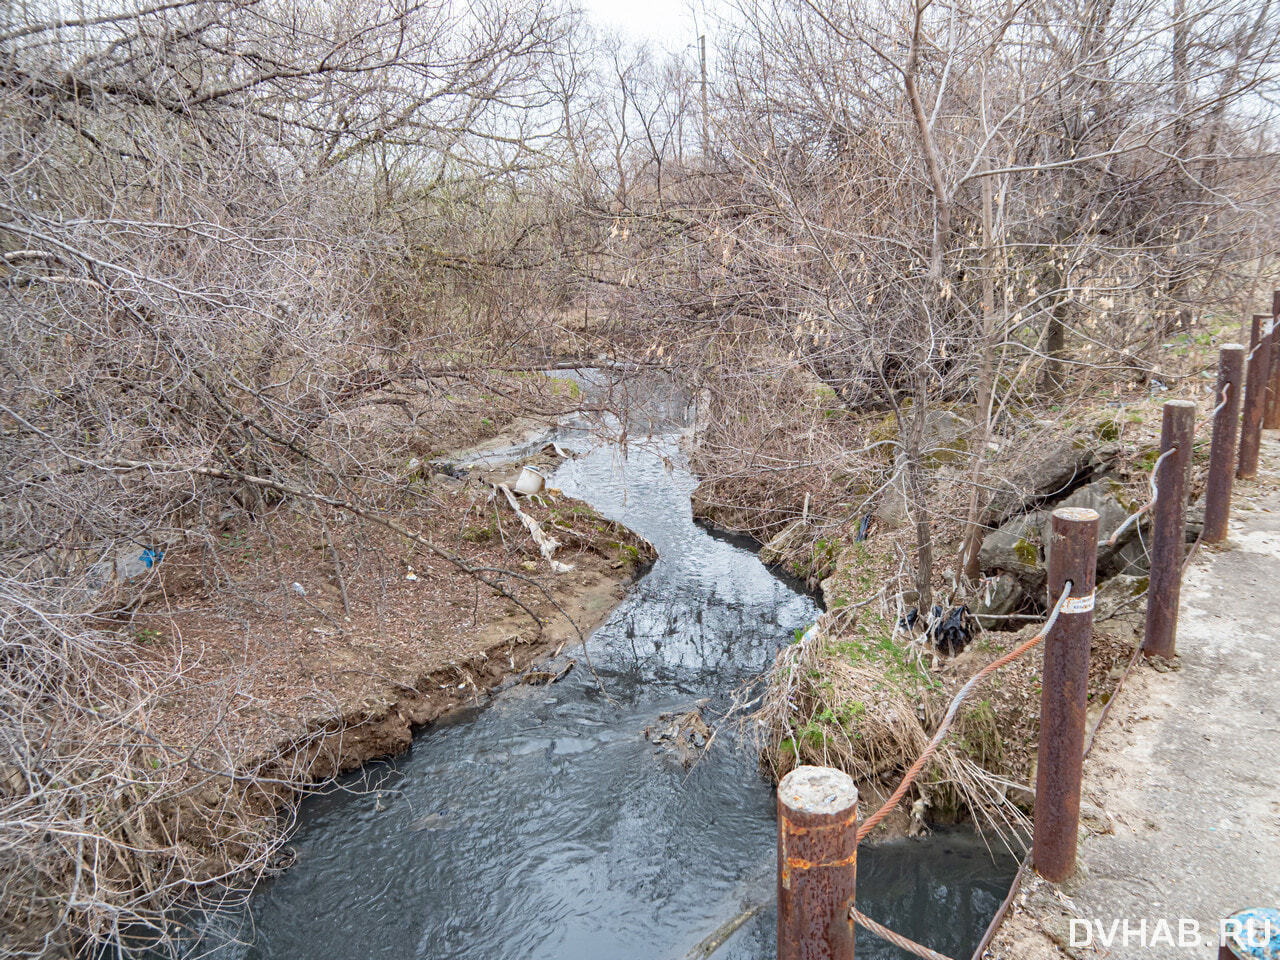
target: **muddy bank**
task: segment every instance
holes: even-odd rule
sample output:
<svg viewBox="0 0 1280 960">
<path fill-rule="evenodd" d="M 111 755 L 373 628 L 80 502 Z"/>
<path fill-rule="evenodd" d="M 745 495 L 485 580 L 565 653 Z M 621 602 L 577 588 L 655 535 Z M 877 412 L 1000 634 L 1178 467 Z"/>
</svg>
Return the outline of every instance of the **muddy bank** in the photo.
<svg viewBox="0 0 1280 960">
<path fill-rule="evenodd" d="M 360 692 L 358 701 L 345 704 L 340 718 L 319 714 L 299 737 L 309 757 L 304 761 L 313 779 L 320 780 L 360 767 L 374 759 L 395 755 L 409 748 L 415 730 L 460 709 L 479 705 L 488 695 L 510 683 L 548 684 L 558 681 L 559 674 L 536 669 L 545 661 L 573 645 L 599 625 L 625 596 L 627 588 L 645 568 L 614 569 L 609 561 L 582 563 L 571 584 L 556 590 L 556 598 L 578 629 L 561 616 L 537 630 L 526 616 L 508 616 L 485 624 L 460 641 L 456 649 L 465 655 L 423 655 L 417 667 L 421 672 L 415 677 L 386 682 Z M 572 669 L 585 669 L 585 665 L 575 661 Z M 314 742 L 316 733 L 324 736 L 318 744 Z"/>
<path fill-rule="evenodd" d="M 541 544 L 494 483 L 513 480 L 523 462 L 551 466 L 537 455 L 500 466 L 439 472 L 429 465 L 416 466 L 413 495 L 430 497 L 430 510 L 408 510 L 402 523 L 412 534 L 443 545 L 501 592 L 394 533 L 338 517 L 318 526 L 313 517 L 279 508 L 270 527 L 228 524 L 215 549 L 171 549 L 158 569 L 152 598 L 132 618 L 132 638 L 159 666 L 184 664 L 188 696 L 170 699 L 152 721 L 152 730 L 166 742 L 187 749 L 215 744 L 227 767 L 281 773 L 283 781 L 318 781 L 408 748 L 415 729 L 462 707 L 473 706 L 506 682 L 540 683 L 552 680 L 533 668 L 549 656 L 578 644 L 605 618 L 656 556 L 651 544 L 555 489 L 516 499 L 521 511 L 540 528 Z M 530 436 L 521 423 L 482 447 L 486 453 L 513 437 Z M 550 560 L 543 549 L 547 536 L 558 543 Z M 461 451 L 445 458 L 465 463 L 474 451 Z"/>
</svg>

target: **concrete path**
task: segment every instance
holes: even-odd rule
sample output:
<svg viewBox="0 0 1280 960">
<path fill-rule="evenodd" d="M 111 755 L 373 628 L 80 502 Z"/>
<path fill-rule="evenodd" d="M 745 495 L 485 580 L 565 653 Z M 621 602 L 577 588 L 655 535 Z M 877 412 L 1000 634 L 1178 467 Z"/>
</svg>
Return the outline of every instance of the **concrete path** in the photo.
<svg viewBox="0 0 1280 960">
<path fill-rule="evenodd" d="M 1164 673 L 1144 664 L 1132 674 L 1104 725 L 1085 768 L 1084 799 L 1106 813 L 1085 823 L 1080 851 L 1081 873 L 1057 891 L 1038 880 L 1024 889 L 1019 908 L 989 955 L 1028 958 L 1057 955 L 1180 960 L 1217 957 L 1218 920 L 1250 906 L 1280 907 L 1280 443 L 1270 438 L 1264 443 L 1261 482 L 1238 485 L 1229 541 L 1224 549 L 1202 550 L 1184 580 L 1177 643 L 1182 668 Z"/>
</svg>

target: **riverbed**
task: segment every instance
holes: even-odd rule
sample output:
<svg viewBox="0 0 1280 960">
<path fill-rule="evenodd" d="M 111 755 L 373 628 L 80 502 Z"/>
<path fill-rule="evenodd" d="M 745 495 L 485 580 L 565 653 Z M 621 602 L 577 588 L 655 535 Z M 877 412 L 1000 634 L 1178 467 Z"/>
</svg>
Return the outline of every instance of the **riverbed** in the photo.
<svg viewBox="0 0 1280 960">
<path fill-rule="evenodd" d="M 775 826 L 773 793 L 739 727 L 718 722 L 785 645 L 821 612 L 814 598 L 762 566 L 749 542 L 715 534 L 693 522 L 689 496 L 698 482 L 681 464 L 681 416 L 658 419 L 653 436 L 619 445 L 586 425 L 561 429 L 556 440 L 578 455 L 564 461 L 549 483 L 648 538 L 660 558 L 582 649 L 566 649 L 551 671 L 573 659 L 576 666 L 554 686 L 516 685 L 419 733 L 408 753 L 364 770 L 358 781 L 375 789 L 333 793 L 305 801 L 292 844 L 298 857 L 291 869 L 256 890 L 234 942 L 216 951 L 226 958 L 544 958 L 548 960 L 679 960 L 736 914 L 759 909 L 713 956 L 718 960 L 762 960 L 773 955 Z M 880 921 L 955 958 L 968 957 L 1006 890 L 1016 865 L 968 831 L 954 830 L 865 848 L 859 853 L 859 906 Z M 653 743 L 660 716 L 696 710 L 718 731 L 710 747 L 690 766 L 666 743 Z M 859 931 L 859 958 L 891 958 L 904 954 Z"/>
</svg>

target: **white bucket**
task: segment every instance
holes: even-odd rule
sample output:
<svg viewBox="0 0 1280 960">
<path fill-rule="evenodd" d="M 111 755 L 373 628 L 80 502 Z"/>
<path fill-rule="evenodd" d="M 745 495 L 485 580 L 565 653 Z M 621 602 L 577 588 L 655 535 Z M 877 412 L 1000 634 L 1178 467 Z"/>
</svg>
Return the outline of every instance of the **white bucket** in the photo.
<svg viewBox="0 0 1280 960">
<path fill-rule="evenodd" d="M 537 494 L 543 490 L 545 483 L 545 479 L 541 473 L 532 467 L 524 466 L 521 471 L 514 488 L 517 493 L 524 495 Z"/>
</svg>

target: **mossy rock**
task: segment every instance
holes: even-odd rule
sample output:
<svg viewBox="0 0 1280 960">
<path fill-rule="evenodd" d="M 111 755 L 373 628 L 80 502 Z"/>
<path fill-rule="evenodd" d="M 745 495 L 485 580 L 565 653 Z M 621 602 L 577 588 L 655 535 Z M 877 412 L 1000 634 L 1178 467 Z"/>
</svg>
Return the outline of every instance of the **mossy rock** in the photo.
<svg viewBox="0 0 1280 960">
<path fill-rule="evenodd" d="M 932 467 L 948 464 L 965 463 L 969 458 L 970 446 L 968 435 L 970 423 L 950 410 L 934 410 L 927 413 L 922 444 L 922 452 L 925 463 Z"/>
<path fill-rule="evenodd" d="M 1024 538 L 1019 538 L 1013 546 L 1013 551 L 1020 561 L 1026 566 L 1033 567 L 1037 565 L 1039 561 L 1039 549 L 1037 545 Z"/>
<path fill-rule="evenodd" d="M 1114 416 L 1107 416 L 1097 421 L 1092 428 L 1093 435 L 1096 439 L 1107 442 L 1114 442 L 1119 440 L 1121 432 L 1121 424 L 1118 418 Z"/>
</svg>

